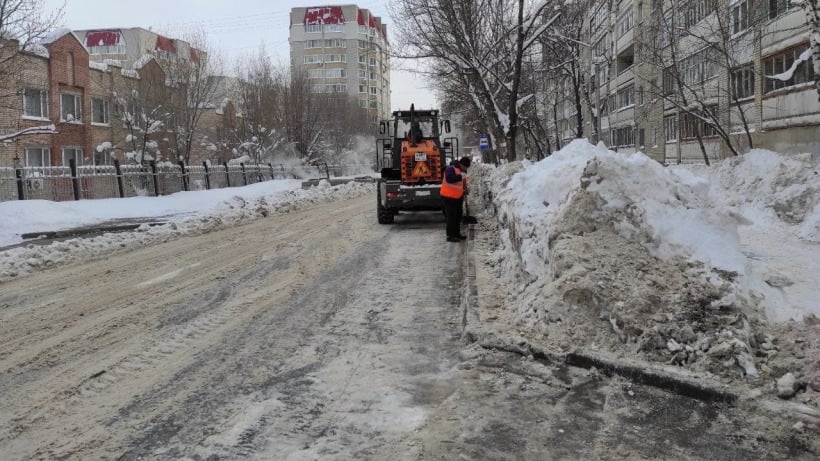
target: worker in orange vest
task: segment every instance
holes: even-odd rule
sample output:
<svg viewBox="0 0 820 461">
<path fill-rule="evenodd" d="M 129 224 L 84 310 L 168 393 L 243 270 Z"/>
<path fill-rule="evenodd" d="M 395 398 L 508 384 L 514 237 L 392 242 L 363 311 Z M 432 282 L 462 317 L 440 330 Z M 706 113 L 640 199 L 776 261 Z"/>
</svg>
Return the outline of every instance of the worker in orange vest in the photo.
<svg viewBox="0 0 820 461">
<path fill-rule="evenodd" d="M 443 202 L 443 206 L 446 219 L 446 233 L 448 242 L 458 242 L 467 238 L 466 236 L 462 235 L 460 226 L 463 215 L 463 204 L 464 198 L 467 188 L 467 172 L 472 160 L 468 157 L 464 157 L 459 160 L 455 160 L 446 168 L 440 191 Z"/>
</svg>

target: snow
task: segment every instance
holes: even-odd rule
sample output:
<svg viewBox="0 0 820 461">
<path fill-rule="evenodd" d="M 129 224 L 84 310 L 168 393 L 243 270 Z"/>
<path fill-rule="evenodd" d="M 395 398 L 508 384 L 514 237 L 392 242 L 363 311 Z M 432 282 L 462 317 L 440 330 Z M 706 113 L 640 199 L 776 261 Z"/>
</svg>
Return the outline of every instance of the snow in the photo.
<svg viewBox="0 0 820 461">
<path fill-rule="evenodd" d="M 535 164 L 526 164 L 522 170 L 513 176 L 505 188 L 495 191 L 521 237 L 520 257 L 527 272 L 535 277 L 546 276 L 551 269 L 544 255 L 556 218 L 588 177 L 594 178 L 585 189 L 605 199 L 594 218 L 611 221 L 623 237 L 643 239 L 643 245 L 652 255 L 663 260 L 687 259 L 708 268 L 738 273 L 742 281 L 737 288 L 748 293 L 761 291 L 768 296 L 760 302 L 770 317 L 780 320 L 802 317 L 805 312 L 820 315 L 820 291 L 811 280 L 820 268 L 820 178 L 817 173 L 818 156 L 809 154 L 787 156 L 764 150 L 755 150 L 734 161 L 727 160 L 714 167 L 696 166 L 665 167 L 641 153 L 622 155 L 577 139 L 557 153 Z M 768 289 L 764 278 L 775 272 L 794 283 L 789 288 Z M 777 295 L 778 290 L 785 290 L 787 296 Z"/>
<path fill-rule="evenodd" d="M 812 52 L 812 48 L 808 48 L 801 53 L 801 54 L 793 63 L 790 68 L 783 72 L 782 73 L 770 76 L 766 76 L 766 78 L 775 79 L 782 81 L 787 81 L 792 78 L 794 73 L 799 65 L 804 62 L 808 62 L 811 60 Z"/>
<path fill-rule="evenodd" d="M 533 164 L 527 161 L 471 168 L 471 196 L 479 196 L 495 219 L 482 219 L 482 225 L 498 227 L 484 256 L 494 278 L 492 292 L 503 289 L 501 323 L 512 325 L 515 333 L 543 339 L 563 350 L 579 347 L 685 367 L 693 371 L 716 374 L 726 380 L 746 380 L 752 386 L 764 386 L 791 370 L 802 382 L 820 374 L 820 362 L 814 361 L 820 351 L 820 288 L 816 284 L 820 265 L 820 154 L 787 155 L 760 149 L 712 165 L 664 166 L 641 153 L 623 155 L 578 139 L 545 159 Z M 820 405 L 820 392 L 806 393 L 799 398 Z"/>
<path fill-rule="evenodd" d="M 373 184 L 355 182 L 333 187 L 328 184 L 305 190 L 301 189 L 301 179 L 267 181 L 248 186 L 191 192 L 182 192 L 160 197 L 141 197 L 57 202 L 42 200 L 10 201 L 0 202 L 0 247 L 23 243 L 22 234 L 62 230 L 95 225 L 116 220 L 139 222 L 160 220 L 168 224 L 151 227 L 145 224 L 135 232 L 113 233 L 91 238 L 77 238 L 46 245 L 25 245 L 0 251 L 0 281 L 46 267 L 98 257 L 106 252 L 144 245 L 182 235 L 203 233 L 256 219 L 274 213 L 295 210 L 310 204 L 360 196 L 373 191 Z"/>
</svg>

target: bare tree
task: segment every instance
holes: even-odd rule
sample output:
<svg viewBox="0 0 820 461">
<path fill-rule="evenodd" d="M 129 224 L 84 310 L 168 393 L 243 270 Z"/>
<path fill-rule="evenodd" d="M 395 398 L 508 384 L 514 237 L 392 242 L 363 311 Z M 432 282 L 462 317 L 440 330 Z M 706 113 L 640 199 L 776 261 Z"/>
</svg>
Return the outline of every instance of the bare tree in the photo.
<svg viewBox="0 0 820 461">
<path fill-rule="evenodd" d="M 116 106 L 125 130 L 125 137 L 123 150 L 127 159 L 133 163 L 144 164 L 151 160 L 162 160 L 162 140 L 160 136 L 164 136 L 168 109 L 166 105 L 168 96 L 164 73 L 156 62 L 152 61 L 143 67 L 138 79 L 134 79 L 129 81 L 124 91 L 115 95 L 114 102 Z"/>
<path fill-rule="evenodd" d="M 532 99 L 533 94 L 521 95 L 522 64 L 526 55 L 556 17 L 545 18 L 544 13 L 550 2 L 533 3 L 525 0 L 510 1 L 498 0 L 401 0 L 396 3 L 392 12 L 398 31 L 398 42 L 404 46 L 395 53 L 400 58 L 429 60 L 429 69 L 456 82 L 469 97 L 468 101 L 482 117 L 488 117 L 492 122 L 491 136 L 506 140 L 506 158 L 515 161 L 520 107 Z"/>
<path fill-rule="evenodd" d="M 200 139 L 196 139 L 200 120 L 204 111 L 212 106 L 213 98 L 217 88 L 217 80 L 209 77 L 221 73 L 221 59 L 216 50 L 209 46 L 206 35 L 203 31 L 195 31 L 186 40 L 191 46 L 188 57 L 171 61 L 165 66 L 169 87 L 167 128 L 173 138 L 173 146 L 177 159 L 190 163 L 192 148 Z"/>
<path fill-rule="evenodd" d="M 242 115 L 242 121 L 233 134 L 232 144 L 238 155 L 248 155 L 258 162 L 269 159 L 273 152 L 288 141 L 282 123 L 284 108 L 284 90 L 285 82 L 280 71 L 274 68 L 264 49 L 260 49 L 257 55 L 246 60 L 239 71 L 239 104 Z"/>
<path fill-rule="evenodd" d="M 17 58 L 22 50 L 30 50 L 46 39 L 51 31 L 61 24 L 64 6 L 45 14 L 43 0 L 0 0 L 0 82 L 17 82 L 21 76 L 23 61 Z M 16 103 L 19 96 L 18 89 L 3 84 L 0 88 L 0 104 L 8 105 Z"/>
</svg>

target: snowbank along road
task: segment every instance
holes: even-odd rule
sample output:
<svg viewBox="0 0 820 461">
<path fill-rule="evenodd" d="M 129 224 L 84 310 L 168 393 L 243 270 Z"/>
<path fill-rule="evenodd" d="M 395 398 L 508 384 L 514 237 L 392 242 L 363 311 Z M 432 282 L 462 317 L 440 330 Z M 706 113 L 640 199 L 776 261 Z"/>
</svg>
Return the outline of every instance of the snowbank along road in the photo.
<svg viewBox="0 0 820 461">
<path fill-rule="evenodd" d="M 400 216 L 395 226 L 376 226 L 372 195 L 265 218 L 244 226 L 174 240 L 0 283 L 0 451 L 4 460 L 43 459 L 583 459 L 811 459 L 797 447 L 744 430 L 743 415 L 722 404 L 697 401 L 589 371 L 548 364 L 466 343 L 462 338 L 463 309 L 460 300 L 467 243 L 447 244 L 439 214 Z"/>
</svg>

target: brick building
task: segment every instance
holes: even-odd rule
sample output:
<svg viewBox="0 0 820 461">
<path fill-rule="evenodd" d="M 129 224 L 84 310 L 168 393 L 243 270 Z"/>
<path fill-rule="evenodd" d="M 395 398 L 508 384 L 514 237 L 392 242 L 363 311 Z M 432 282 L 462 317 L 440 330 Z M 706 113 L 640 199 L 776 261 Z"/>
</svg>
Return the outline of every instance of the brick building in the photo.
<svg viewBox="0 0 820 461">
<path fill-rule="evenodd" d="M 166 73 L 153 53 L 131 61 L 127 59 L 94 60 L 79 37 L 71 31 L 61 30 L 54 33 L 51 39 L 35 49 L 21 51 L 6 65 L 8 78 L 0 82 L 4 96 L 0 102 L 0 134 L 16 133 L 27 128 L 55 124 L 58 134 L 26 135 L 0 145 L 0 166 L 12 166 L 17 158 L 25 166 L 66 166 L 72 158 L 80 165 L 112 164 L 113 159 L 129 161 L 125 153 L 144 150 L 145 145 L 153 146 L 166 156 L 171 152 L 168 134 L 160 130 L 145 136 L 141 118 L 133 115 L 148 112 L 168 100 L 171 91 L 185 91 L 182 87 L 168 85 Z M 216 132 L 224 127 L 227 118 L 236 117 L 232 108 L 226 117 L 224 107 L 202 107 L 208 116 L 202 119 L 215 126 L 201 126 L 202 130 Z M 204 146 L 198 146 L 192 160 L 216 159 L 218 153 Z M 6 50 L 17 47 L 13 42 Z M 236 122 L 228 120 L 232 127 Z"/>
</svg>

